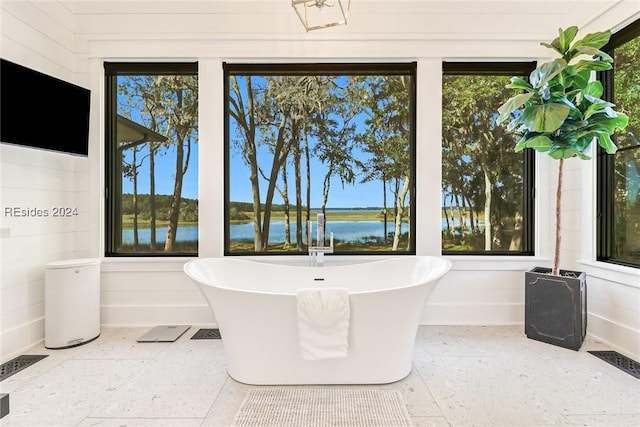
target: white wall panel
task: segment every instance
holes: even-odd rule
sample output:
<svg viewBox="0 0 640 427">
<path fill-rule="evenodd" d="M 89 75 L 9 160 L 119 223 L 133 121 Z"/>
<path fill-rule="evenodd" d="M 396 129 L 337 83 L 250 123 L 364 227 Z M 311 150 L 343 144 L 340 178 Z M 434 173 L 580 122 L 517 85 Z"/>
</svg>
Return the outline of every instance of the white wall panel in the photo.
<svg viewBox="0 0 640 427">
<path fill-rule="evenodd" d="M 75 62 L 75 56 L 73 50 L 73 35 L 70 30 L 64 28 L 55 21 L 45 16 L 41 10 L 30 6 L 29 2 L 3 2 L 1 19 L 3 37 L 4 37 L 23 47 L 25 55 L 15 58 L 2 54 L 4 58 L 52 75 L 65 80 L 73 80 L 73 73 Z"/>
<path fill-rule="evenodd" d="M 86 184 L 92 172 L 84 164 L 87 160 L 74 156 L 12 145 L 2 144 L 0 148 L 0 185 L 2 208 L 0 223 L 4 237 L 0 238 L 0 305 L 2 309 L 0 321 L 0 359 L 3 361 L 16 355 L 44 338 L 44 269 L 47 262 L 78 257 L 78 253 L 88 257 L 88 234 L 80 232 L 79 224 L 84 223 L 89 207 L 89 189 Z M 55 2 L 41 8 L 28 1 L 3 1 L 0 6 L 2 36 L 0 40 L 1 54 L 3 58 L 36 70 L 73 83 L 76 58 L 73 50 L 75 37 L 71 26 L 75 19 L 70 11 Z M 50 212 L 48 217 L 14 217 L 5 214 L 5 207 L 34 208 Z M 52 209 L 57 206 L 79 207 L 79 217 L 52 217 Z M 39 121 L 34 116 L 34 127 Z M 64 135 L 52 135 L 54 139 Z"/>
<path fill-rule="evenodd" d="M 621 352 L 628 355 L 636 360 L 640 359 L 640 274 L 632 278 L 630 285 L 622 284 L 618 282 L 599 277 L 599 272 L 595 271 L 593 267 L 588 267 L 587 286 L 589 319 L 588 320 L 588 329 L 591 334 L 601 340 L 606 342 L 615 347 Z"/>
</svg>

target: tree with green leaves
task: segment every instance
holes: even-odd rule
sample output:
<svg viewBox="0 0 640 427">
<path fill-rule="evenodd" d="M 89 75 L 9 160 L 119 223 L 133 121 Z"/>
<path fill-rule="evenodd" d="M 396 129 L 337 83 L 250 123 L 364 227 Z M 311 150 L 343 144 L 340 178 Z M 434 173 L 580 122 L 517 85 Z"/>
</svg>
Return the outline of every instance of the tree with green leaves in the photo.
<svg viewBox="0 0 640 427">
<path fill-rule="evenodd" d="M 443 163 L 448 165 L 443 174 L 443 191 L 451 193 L 451 198 L 456 206 L 460 225 L 459 236 L 463 243 L 467 233 L 465 212 L 469 212 L 471 232 L 475 231 L 474 218 L 476 209 L 484 211 L 484 246 L 472 249 L 489 251 L 509 247 L 520 249 L 519 245 L 514 244 L 514 235 L 508 245 L 505 239 L 505 218 L 515 218 L 522 208 L 522 173 L 523 165 L 522 156 L 515 154 L 513 150 L 503 150 L 504 145 L 512 142 L 513 138 L 494 122 L 497 116 L 495 110 L 508 95 L 504 87 L 509 78 L 495 75 L 465 75 L 446 75 L 443 87 Z"/>
<path fill-rule="evenodd" d="M 366 77 L 359 79 L 360 84 L 364 84 L 364 90 L 368 91 L 368 96 L 363 96 L 367 117 L 365 122 L 368 126 L 358 138 L 362 150 L 371 156 L 363 165 L 364 175 L 361 182 L 376 180 L 382 181 L 383 201 L 383 214 L 385 241 L 387 237 L 387 203 L 386 196 L 388 188 L 392 189 L 393 197 L 394 226 L 392 250 L 398 250 L 401 234 L 401 227 L 410 210 L 407 201 L 411 187 L 410 158 L 411 112 L 409 108 L 410 80 L 409 76 L 388 76 Z"/>
<path fill-rule="evenodd" d="M 156 250 L 156 227 L 157 207 L 155 203 L 156 190 L 155 185 L 155 164 L 156 156 L 165 154 L 171 145 L 176 154 L 173 189 L 168 228 L 164 251 L 169 252 L 173 251 L 177 233 L 182 195 L 183 176 L 188 170 L 192 147 L 197 141 L 197 122 L 198 102 L 197 75 L 135 75 L 120 79 L 117 93 L 126 100 L 119 104 L 120 114 L 141 124 L 152 131 L 167 137 L 167 142 L 149 142 L 149 155 L 150 200 L 149 204 L 151 235 L 150 250 Z M 132 117 L 133 110 L 138 117 Z"/>
<path fill-rule="evenodd" d="M 558 37 L 551 42 L 541 44 L 555 51 L 560 56 L 549 62 L 541 64 L 530 75 L 529 82 L 521 77 L 513 77 L 507 87 L 519 91 L 498 109 L 500 116 L 497 123 L 509 122 L 507 130 L 522 136 L 516 145 L 517 152 L 528 147 L 544 153 L 559 161 L 556 197 L 556 231 L 552 275 L 558 275 L 561 221 L 561 202 L 564 159 L 575 157 L 586 160 L 590 157 L 585 153 L 595 139 L 608 154 L 616 153 L 617 148 L 611 138 L 613 133 L 626 127 L 629 117 L 614 110 L 614 104 L 601 99 L 603 87 L 599 81 L 592 79 L 592 72 L 611 69 L 612 58 L 600 49 L 609 41 L 611 33 L 606 31 L 587 34 L 581 39 L 575 40 L 579 28 L 573 26 L 564 30 L 560 27 Z"/>
</svg>

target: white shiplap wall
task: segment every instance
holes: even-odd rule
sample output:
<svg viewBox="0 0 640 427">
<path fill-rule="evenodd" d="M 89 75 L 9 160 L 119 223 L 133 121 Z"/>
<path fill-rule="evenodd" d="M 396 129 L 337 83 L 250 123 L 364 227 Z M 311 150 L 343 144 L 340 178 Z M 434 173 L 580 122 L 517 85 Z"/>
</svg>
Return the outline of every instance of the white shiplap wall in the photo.
<svg viewBox="0 0 640 427">
<path fill-rule="evenodd" d="M 554 2 L 553 12 L 544 16 L 538 1 L 500 2 L 500 9 L 491 10 L 498 2 L 397 1 L 391 13 L 381 9 L 383 2 L 352 2 L 352 19 L 348 26 L 305 34 L 286 1 L 230 2 L 123 2 L 111 1 L 61 4 L 57 2 L 2 2 L 2 56 L 89 87 L 93 92 L 90 159 L 70 158 L 62 170 L 48 167 L 50 152 L 42 163 L 33 163 L 26 149 L 2 146 L 3 206 L 8 185 L 19 185 L 34 167 L 60 185 L 53 188 L 38 186 L 37 190 L 58 201 L 72 187 L 76 203 L 86 212 L 74 225 L 39 223 L 32 228 L 52 230 L 53 234 L 73 233 L 74 250 L 62 253 L 43 245 L 38 233 L 29 247 L 11 237 L 3 239 L 2 328 L 2 360 L 42 338 L 42 264 L 54 257 L 95 256 L 103 253 L 103 204 L 102 102 L 103 74 L 102 61 L 171 60 L 198 60 L 200 71 L 200 163 L 208 166 L 200 169 L 200 256 L 222 255 L 222 187 L 223 173 L 222 62 L 367 61 L 418 61 L 418 164 L 437 164 L 440 157 L 440 127 L 441 61 L 446 60 L 532 60 L 548 54 L 537 42 L 553 38 L 557 27 L 580 23 L 599 31 L 599 21 L 612 28 L 640 12 L 636 1 Z M 547 265 L 551 256 L 554 178 L 557 164 L 541 156 L 538 163 L 537 257 L 531 259 L 454 257 L 454 270 L 439 283 L 425 310 L 423 321 L 430 324 L 520 324 L 523 319 L 523 271 L 535 265 Z M 184 260 L 102 259 L 102 324 L 107 325 L 153 325 L 163 323 L 212 324 L 215 320 L 196 288 L 181 271 Z M 640 285 L 633 269 L 610 280 L 596 278 L 590 288 L 594 334 L 628 353 L 640 355 L 637 343 L 640 339 Z M 580 268 L 578 261 L 593 260 L 593 252 L 583 253 L 592 236 L 583 234 L 585 209 L 590 209 L 592 182 L 585 180 L 582 164 L 569 164 L 567 169 L 564 243 L 563 259 L 567 268 Z M 418 254 L 440 254 L 440 172 L 438 166 L 418 170 Z M 24 254 L 23 266 L 5 261 L 7 250 Z M 7 177 L 3 170 L 17 158 L 29 157 L 26 165 L 10 166 L 14 172 Z M 590 263 L 591 273 L 608 277 L 601 264 Z M 74 176 L 73 186 L 57 177 L 70 169 Z"/>
<path fill-rule="evenodd" d="M 44 266 L 49 261 L 98 255 L 97 248 L 92 252 L 89 247 L 90 223 L 92 208 L 89 199 L 89 159 L 47 151 L 2 144 L 0 148 L 0 185 L 2 208 L 0 223 L 2 230 L 0 262 L 0 344 L 0 357 L 3 361 L 43 339 L 44 327 Z M 3 2 L 1 12 L 2 35 L 0 40 L 1 54 L 3 58 L 77 84 L 86 85 L 76 74 L 76 58 L 74 42 L 74 15 L 67 9 L 53 2 L 36 6 L 27 2 Z M 50 209 L 54 206 L 78 207 L 79 215 L 75 218 L 16 218 L 6 214 L 5 209 L 13 207 Z M 51 135 L 52 138 L 64 138 L 64 135 Z M 34 117 L 34 126 L 39 125 Z"/>
</svg>

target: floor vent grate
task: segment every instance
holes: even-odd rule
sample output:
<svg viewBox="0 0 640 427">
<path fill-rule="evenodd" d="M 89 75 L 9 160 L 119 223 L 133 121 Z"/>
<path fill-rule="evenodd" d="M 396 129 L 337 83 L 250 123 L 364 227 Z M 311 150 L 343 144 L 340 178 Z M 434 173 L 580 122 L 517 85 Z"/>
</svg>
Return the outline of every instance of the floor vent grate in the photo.
<svg viewBox="0 0 640 427">
<path fill-rule="evenodd" d="M 640 364 L 634 360 L 627 357 L 617 352 L 613 351 L 587 351 L 591 354 L 620 369 L 636 378 L 640 379 Z"/>
<path fill-rule="evenodd" d="M 48 356 L 46 355 L 21 355 L 7 362 L 3 363 L 0 367 L 0 382 L 11 376 Z"/>
<path fill-rule="evenodd" d="M 192 339 L 221 339 L 221 335 L 219 329 L 215 328 L 217 329 L 201 329 L 196 332 L 191 338 Z"/>
</svg>

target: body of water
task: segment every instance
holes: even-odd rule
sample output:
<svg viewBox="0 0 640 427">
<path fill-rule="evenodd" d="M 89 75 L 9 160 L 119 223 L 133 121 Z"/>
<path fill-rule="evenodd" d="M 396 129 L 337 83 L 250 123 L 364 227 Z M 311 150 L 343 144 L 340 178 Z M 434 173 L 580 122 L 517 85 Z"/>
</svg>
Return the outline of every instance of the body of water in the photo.
<svg viewBox="0 0 640 427">
<path fill-rule="evenodd" d="M 382 221 L 331 221 L 326 223 L 326 237 L 328 242 L 330 233 L 334 232 L 334 239 L 346 242 L 362 242 L 383 240 L 384 236 L 384 225 Z M 254 234 L 253 223 L 245 223 L 231 225 L 231 240 L 253 240 Z M 269 243 L 279 243 L 283 242 L 285 233 L 284 222 L 271 222 L 269 237 Z M 290 226 L 291 240 L 295 240 L 296 232 L 296 224 L 291 222 Z M 392 233 L 394 229 L 394 222 L 387 222 L 387 232 Z M 401 229 L 402 234 L 408 232 L 408 224 L 403 223 Z M 315 243 L 316 235 L 316 224 L 314 221 L 313 226 L 313 237 Z M 303 224 L 303 236 L 306 232 L 306 226 Z"/>
<path fill-rule="evenodd" d="M 189 226 L 178 227 L 176 238 L 177 242 L 198 241 L 198 226 L 191 225 Z M 139 228 L 138 231 L 139 244 L 150 244 L 151 230 L 148 228 Z M 122 231 L 122 243 L 126 245 L 132 245 L 134 242 L 134 234 L 133 229 L 128 229 Z M 166 239 L 167 233 L 167 227 L 156 227 L 156 241 L 158 245 L 163 245 Z"/>
<path fill-rule="evenodd" d="M 333 221 L 326 224 L 326 235 L 328 241 L 330 232 L 334 233 L 335 239 L 347 242 L 362 242 L 382 240 L 384 236 L 384 227 L 382 221 Z M 245 240 L 253 241 L 254 237 L 253 223 L 231 224 L 230 233 L 230 240 L 240 241 Z M 284 221 L 270 223 L 269 243 L 275 244 L 283 242 L 285 232 Z M 176 241 L 198 241 L 198 226 L 185 226 L 178 228 Z M 140 228 L 138 232 L 140 244 L 148 244 L 150 240 L 150 228 Z M 123 244 L 133 244 L 133 229 L 123 230 L 122 240 Z M 166 239 L 167 228 L 156 228 L 156 239 L 159 244 L 163 244 Z M 296 223 L 290 225 L 291 238 L 295 241 Z M 394 222 L 387 222 L 387 233 L 394 233 Z M 402 234 L 408 232 L 408 223 L 403 223 L 401 229 Z M 316 230 L 314 221 L 313 235 L 315 241 L 316 235 Z M 306 226 L 303 226 L 303 235 L 306 231 Z"/>
<path fill-rule="evenodd" d="M 383 221 L 327 221 L 326 232 L 328 241 L 330 231 L 334 233 L 334 238 L 346 242 L 356 242 L 381 241 L 384 235 Z M 243 241 L 253 241 L 254 236 L 253 223 L 231 224 L 231 230 L 230 240 Z M 180 242 L 185 241 L 198 241 L 198 226 L 191 225 L 178 228 L 176 241 Z M 284 241 L 284 221 L 271 222 L 270 230 L 269 243 L 277 244 Z M 150 240 L 150 229 L 142 228 L 138 230 L 140 244 L 148 244 Z M 159 245 L 163 244 L 166 239 L 167 227 L 156 228 L 156 240 Z M 133 244 L 133 229 L 123 230 L 122 244 Z M 394 221 L 387 221 L 387 233 L 394 233 Z M 291 239 L 295 241 L 296 224 L 291 222 Z M 451 226 L 459 227 L 459 220 L 450 218 Z M 403 223 L 401 229 L 402 234 L 408 232 L 408 223 Z M 441 226 L 442 231 L 446 229 L 446 222 L 443 217 Z M 313 237 L 316 238 L 316 230 L 314 221 Z M 484 222 L 479 222 L 480 229 L 484 229 Z M 306 231 L 306 226 L 303 226 L 303 235 Z M 466 227 L 471 227 L 468 219 Z"/>
</svg>

